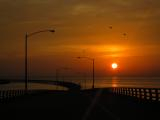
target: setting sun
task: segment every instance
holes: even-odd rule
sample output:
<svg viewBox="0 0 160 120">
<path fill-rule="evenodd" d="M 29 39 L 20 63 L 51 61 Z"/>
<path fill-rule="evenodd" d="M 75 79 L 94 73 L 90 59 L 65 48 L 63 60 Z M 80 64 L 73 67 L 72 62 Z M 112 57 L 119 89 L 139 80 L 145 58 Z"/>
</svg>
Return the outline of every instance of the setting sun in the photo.
<svg viewBox="0 0 160 120">
<path fill-rule="evenodd" d="M 112 68 L 115 69 L 118 67 L 117 63 L 112 63 Z"/>
</svg>

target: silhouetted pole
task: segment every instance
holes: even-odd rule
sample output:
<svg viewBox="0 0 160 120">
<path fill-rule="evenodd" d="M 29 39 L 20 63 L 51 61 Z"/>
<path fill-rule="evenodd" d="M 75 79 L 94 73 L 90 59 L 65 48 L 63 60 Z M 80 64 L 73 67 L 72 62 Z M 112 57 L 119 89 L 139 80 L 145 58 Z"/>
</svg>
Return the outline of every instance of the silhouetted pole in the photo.
<svg viewBox="0 0 160 120">
<path fill-rule="evenodd" d="M 71 69 L 66 67 L 62 67 L 58 69 L 57 67 L 56 72 L 56 81 L 59 82 L 60 70 L 64 70 Z M 64 83 L 64 76 L 62 76 L 62 80 Z M 58 90 L 58 83 L 56 89 Z"/>
<path fill-rule="evenodd" d="M 27 59 L 28 53 L 28 49 L 27 51 L 28 44 L 27 39 L 28 33 L 26 33 L 25 38 L 25 92 L 29 91 L 28 90 L 28 83 L 27 85 L 28 77 L 28 67 L 27 69 L 28 63 Z"/>
<path fill-rule="evenodd" d="M 84 74 L 84 87 L 86 90 L 86 74 Z"/>
<path fill-rule="evenodd" d="M 93 63 L 93 82 L 92 87 L 94 90 L 94 82 L 95 84 L 94 74 L 95 70 L 94 72 L 94 59 L 92 59 Z"/>
<path fill-rule="evenodd" d="M 96 88 L 95 87 L 95 67 L 94 69 L 95 59 L 94 58 L 84 57 L 77 57 L 78 59 L 85 58 L 92 61 L 93 63 L 93 67 L 92 71 L 93 69 L 92 74 L 92 89 Z"/>
<path fill-rule="evenodd" d="M 30 34 L 26 33 L 25 38 L 25 91 L 27 94 L 28 90 L 28 37 L 29 37 L 36 34 L 43 32 L 55 32 L 55 30 L 51 29 L 46 29 L 48 30 L 44 30 L 31 33 Z"/>
<path fill-rule="evenodd" d="M 56 69 L 56 81 L 58 81 L 58 69 Z"/>
<path fill-rule="evenodd" d="M 56 90 L 58 90 L 58 84 L 59 78 L 58 80 L 58 75 L 59 73 L 57 68 L 56 70 L 56 79 L 57 83 L 56 86 Z"/>
</svg>

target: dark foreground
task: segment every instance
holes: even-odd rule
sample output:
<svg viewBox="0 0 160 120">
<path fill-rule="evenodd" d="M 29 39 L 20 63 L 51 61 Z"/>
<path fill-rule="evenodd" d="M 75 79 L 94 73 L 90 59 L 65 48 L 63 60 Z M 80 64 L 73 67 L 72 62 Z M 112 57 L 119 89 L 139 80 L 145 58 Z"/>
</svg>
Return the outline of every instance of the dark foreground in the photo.
<svg viewBox="0 0 160 120">
<path fill-rule="evenodd" d="M 112 94 L 108 91 L 104 89 L 97 89 L 95 90 L 89 90 L 77 92 L 53 91 L 45 91 L 39 94 L 30 95 L 22 96 L 21 97 L 10 100 L 4 102 L 4 101 L 0 103 L 0 118 L 3 120 L 8 120 L 6 119 L 14 120 L 12 119 L 19 120 L 28 120 L 33 119 L 37 120 L 41 119 L 46 120 L 52 120 L 50 119 L 57 120 L 147 120 L 159 120 L 160 118 L 160 104 L 159 102 L 155 102 L 139 101 L 138 99 L 130 97 L 114 95 Z"/>
</svg>

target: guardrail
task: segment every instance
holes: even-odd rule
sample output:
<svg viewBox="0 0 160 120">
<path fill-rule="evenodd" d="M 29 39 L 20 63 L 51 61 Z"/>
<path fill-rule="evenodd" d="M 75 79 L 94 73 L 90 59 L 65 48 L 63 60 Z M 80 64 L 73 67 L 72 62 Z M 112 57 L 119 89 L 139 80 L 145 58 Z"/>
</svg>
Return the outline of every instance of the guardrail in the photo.
<svg viewBox="0 0 160 120">
<path fill-rule="evenodd" d="M 119 95 L 124 95 L 129 96 L 136 97 L 142 100 L 158 101 L 160 101 L 160 88 L 134 88 L 120 87 L 114 87 L 113 89 L 112 87 L 112 92 Z"/>
<path fill-rule="evenodd" d="M 0 102 L 3 102 L 11 99 L 14 98 L 21 96 L 22 96 L 26 95 L 26 93 L 24 89 L 22 90 L 0 90 Z M 27 93 L 27 95 L 40 93 L 43 92 L 45 92 L 45 90 L 28 90 Z"/>
</svg>

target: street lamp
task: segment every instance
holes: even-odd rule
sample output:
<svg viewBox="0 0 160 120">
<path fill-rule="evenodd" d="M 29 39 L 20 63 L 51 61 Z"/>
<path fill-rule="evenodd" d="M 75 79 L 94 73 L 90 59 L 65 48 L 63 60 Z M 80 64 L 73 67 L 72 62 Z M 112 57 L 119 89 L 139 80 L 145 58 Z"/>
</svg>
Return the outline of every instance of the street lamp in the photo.
<svg viewBox="0 0 160 120">
<path fill-rule="evenodd" d="M 60 70 L 67 70 L 71 68 L 64 67 L 60 67 L 62 68 L 57 68 L 56 71 L 56 82 L 60 82 L 59 81 Z M 58 88 L 58 83 L 57 85 L 57 90 Z M 64 83 L 64 80 L 63 81 Z"/>
<path fill-rule="evenodd" d="M 27 94 L 28 88 L 28 57 L 27 59 L 28 55 L 28 37 L 30 37 L 36 34 L 38 34 L 42 32 L 55 32 L 55 30 L 51 29 L 47 29 L 45 30 L 38 31 L 28 34 L 27 32 L 25 35 L 25 91 Z"/>
<path fill-rule="evenodd" d="M 93 62 L 93 65 L 92 74 L 93 72 L 92 77 L 92 89 L 94 89 L 94 84 L 95 82 L 94 75 L 95 77 L 94 73 L 95 75 L 94 68 L 94 64 L 95 59 L 94 58 L 84 57 L 77 57 L 78 59 L 82 59 L 82 58 L 90 60 Z"/>
<path fill-rule="evenodd" d="M 82 77 L 83 75 L 83 79 L 80 79 L 79 84 L 80 82 L 80 84 L 85 90 L 86 88 L 86 73 L 82 72 L 76 72 L 76 73 L 81 75 Z M 83 83 L 83 81 L 84 81 L 84 82 Z M 83 87 L 83 86 L 84 86 L 85 87 Z"/>
</svg>

